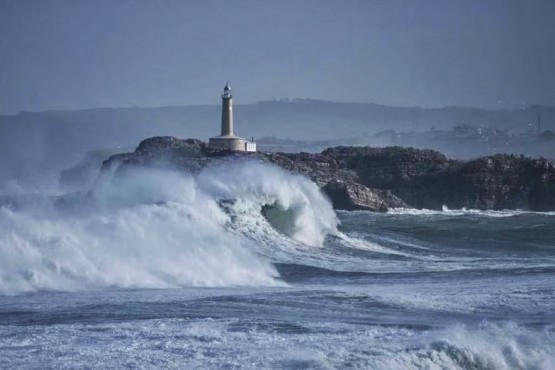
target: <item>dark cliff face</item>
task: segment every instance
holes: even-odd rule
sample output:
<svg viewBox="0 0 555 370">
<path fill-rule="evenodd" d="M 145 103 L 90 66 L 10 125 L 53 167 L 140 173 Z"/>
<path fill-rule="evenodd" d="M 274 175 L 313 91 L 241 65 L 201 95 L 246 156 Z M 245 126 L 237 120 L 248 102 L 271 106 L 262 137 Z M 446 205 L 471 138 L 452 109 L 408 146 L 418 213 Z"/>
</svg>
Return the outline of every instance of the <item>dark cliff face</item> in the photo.
<svg viewBox="0 0 555 370">
<path fill-rule="evenodd" d="M 166 166 L 195 173 L 214 160 L 232 160 L 245 157 L 270 162 L 286 170 L 309 177 L 327 194 L 336 209 L 385 211 L 391 207 L 408 207 L 438 209 L 445 205 L 450 208 L 505 209 L 521 209 L 542 211 L 555 209 L 555 168 L 548 160 L 504 155 L 489 156 L 466 162 L 450 160 L 437 151 L 398 147 L 375 148 L 367 147 L 340 147 L 330 148 L 318 154 L 304 153 L 272 153 L 268 152 L 246 153 L 228 152 L 210 148 L 202 141 L 190 139 L 185 140 L 172 137 L 154 137 L 142 141 L 134 152 L 112 156 L 104 162 L 103 169 L 114 168 L 119 171 L 131 166 Z"/>
<path fill-rule="evenodd" d="M 430 192 L 437 199 L 454 208 L 464 207 L 482 209 L 524 209 L 542 211 L 555 209 L 555 167 L 545 159 L 533 159 L 511 155 L 499 154 L 499 155 L 484 157 L 471 161 L 454 165 L 441 177 L 441 182 L 437 183 L 428 182 Z"/>
<path fill-rule="evenodd" d="M 369 187 L 388 190 L 405 201 L 410 207 L 421 208 L 440 209 L 444 205 L 450 208 L 501 209 L 522 209 L 543 211 L 555 209 L 555 170 L 553 164 L 544 159 L 535 159 L 519 156 L 501 154 L 483 157 L 467 162 L 450 160 L 437 151 L 398 147 L 378 148 L 360 148 L 338 147 L 328 149 L 322 153 L 336 159 L 345 167 L 355 171 L 361 183 Z"/>
<path fill-rule="evenodd" d="M 371 188 L 386 189 L 401 189 L 405 187 L 411 187 L 427 178 L 435 178 L 449 167 L 450 162 L 445 156 L 438 152 L 431 150 L 423 150 L 411 148 L 397 147 L 374 148 L 368 147 L 336 147 L 325 150 L 322 154 L 337 161 L 342 167 L 350 169 L 356 173 L 361 183 Z"/>
</svg>

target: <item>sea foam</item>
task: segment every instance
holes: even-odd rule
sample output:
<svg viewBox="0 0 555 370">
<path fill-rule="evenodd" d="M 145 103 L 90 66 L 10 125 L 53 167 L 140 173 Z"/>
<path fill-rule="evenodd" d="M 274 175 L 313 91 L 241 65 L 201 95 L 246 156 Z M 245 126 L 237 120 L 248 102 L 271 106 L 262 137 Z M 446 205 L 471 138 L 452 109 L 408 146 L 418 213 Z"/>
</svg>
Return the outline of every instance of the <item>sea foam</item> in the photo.
<svg viewBox="0 0 555 370">
<path fill-rule="evenodd" d="M 461 216 L 468 215 L 488 217 L 511 217 L 526 214 L 537 214 L 550 216 L 555 215 L 555 212 L 538 212 L 523 210 L 483 210 L 463 208 L 459 209 L 451 209 L 444 205 L 441 210 L 406 208 L 393 208 L 388 211 L 389 214 L 402 215 L 432 215 L 455 216 Z"/>
</svg>

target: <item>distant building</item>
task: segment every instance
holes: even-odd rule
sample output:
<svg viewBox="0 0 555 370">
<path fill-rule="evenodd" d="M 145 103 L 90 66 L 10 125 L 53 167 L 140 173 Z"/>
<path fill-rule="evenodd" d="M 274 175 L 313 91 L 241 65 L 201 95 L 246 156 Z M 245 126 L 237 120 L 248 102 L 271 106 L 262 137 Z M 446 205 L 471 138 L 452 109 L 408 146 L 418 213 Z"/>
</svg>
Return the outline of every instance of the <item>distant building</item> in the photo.
<svg viewBox="0 0 555 370">
<path fill-rule="evenodd" d="M 222 96 L 221 132 L 220 135 L 209 139 L 209 146 L 216 148 L 234 151 L 239 151 L 256 152 L 256 144 L 254 140 L 250 141 L 234 135 L 233 128 L 233 110 L 231 90 L 229 83 L 227 83 L 224 88 Z"/>
</svg>

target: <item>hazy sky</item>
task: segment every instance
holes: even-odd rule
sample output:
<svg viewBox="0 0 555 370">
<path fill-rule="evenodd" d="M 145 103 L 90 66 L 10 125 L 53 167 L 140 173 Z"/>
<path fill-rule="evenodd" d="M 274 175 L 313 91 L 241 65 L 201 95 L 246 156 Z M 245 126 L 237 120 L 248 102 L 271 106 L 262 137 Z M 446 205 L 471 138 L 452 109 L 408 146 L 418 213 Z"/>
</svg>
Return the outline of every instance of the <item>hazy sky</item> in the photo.
<svg viewBox="0 0 555 370">
<path fill-rule="evenodd" d="M 339 101 L 373 102 L 392 105 L 429 106 L 460 105 L 494 108 L 539 104 L 555 105 L 555 0 L 404 0 L 296 0 L 292 1 L 118 0 L 0 0 L 0 113 L 13 113 L 22 110 L 67 109 L 75 108 L 198 104 L 218 104 L 220 91 L 227 79 L 232 83 L 236 103 L 246 103 L 278 97 L 308 97 Z"/>
</svg>

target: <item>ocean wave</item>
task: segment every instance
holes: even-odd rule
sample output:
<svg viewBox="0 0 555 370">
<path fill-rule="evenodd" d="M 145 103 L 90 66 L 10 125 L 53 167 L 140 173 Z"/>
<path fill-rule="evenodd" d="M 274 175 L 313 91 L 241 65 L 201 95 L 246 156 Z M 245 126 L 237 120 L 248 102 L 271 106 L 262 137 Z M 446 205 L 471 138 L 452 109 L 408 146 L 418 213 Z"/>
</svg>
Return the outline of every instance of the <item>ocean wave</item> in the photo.
<svg viewBox="0 0 555 370">
<path fill-rule="evenodd" d="M 380 368 L 397 368 L 410 369 L 433 368 L 468 369 L 523 369 L 527 368 L 550 369 L 555 365 L 555 353 L 551 345 L 553 341 L 548 332 L 539 332 L 530 330 L 512 323 L 496 324 L 484 322 L 477 328 L 473 328 L 463 325 L 457 325 L 441 330 L 426 332 L 411 339 L 404 338 L 398 342 L 402 347 L 384 349 L 383 356 L 379 356 L 371 363 Z"/>
<path fill-rule="evenodd" d="M 337 219 L 329 203 L 320 193 L 316 185 L 304 178 L 291 175 L 275 167 L 251 161 L 223 164 L 207 168 L 196 177 L 169 170 L 137 168 L 103 173 L 88 196 L 63 198 L 46 202 L 26 204 L 18 208 L 4 206 L 0 208 L 0 293 L 15 293 L 40 290 L 77 290 L 110 287 L 143 287 L 273 285 L 283 284 L 271 262 L 260 254 L 258 243 L 237 230 L 234 218 L 246 216 L 260 220 L 263 206 L 277 207 L 289 217 L 289 226 L 284 237 L 300 245 L 321 246 L 326 235 L 336 231 Z"/>
<path fill-rule="evenodd" d="M 26 327 L 8 326 L 9 337 L 0 337 L 0 345 L 6 350 L 2 362 L 8 367 L 65 367 L 80 368 L 89 366 L 114 369 L 132 366 L 198 368 L 234 368 L 249 369 L 272 368 L 311 368 L 428 369 L 553 369 L 555 365 L 553 327 L 537 330 L 512 323 L 450 326 L 440 329 L 422 330 L 404 326 L 352 325 L 335 322 L 314 323 L 308 320 L 292 323 L 282 320 L 265 321 L 249 318 L 220 319 L 208 318 L 195 320 L 167 319 L 143 320 L 139 326 L 136 322 L 108 322 L 95 326 L 68 324 L 49 326 L 45 334 Z M 36 356 L 21 356 L 21 350 L 36 350 Z M 55 348 L 57 356 L 52 356 L 52 351 L 38 350 L 41 348 Z"/>
<path fill-rule="evenodd" d="M 251 161 L 246 161 L 233 164 L 223 163 L 209 167 L 198 176 L 198 185 L 212 197 L 218 199 L 234 199 L 230 207 L 233 211 L 246 217 L 258 219 L 262 211 L 272 226 L 289 237 L 298 242 L 311 246 L 322 246 L 326 235 L 337 232 L 338 219 L 330 203 L 321 193 L 319 189 L 313 182 L 302 176 L 288 173 L 275 166 Z"/>
</svg>

